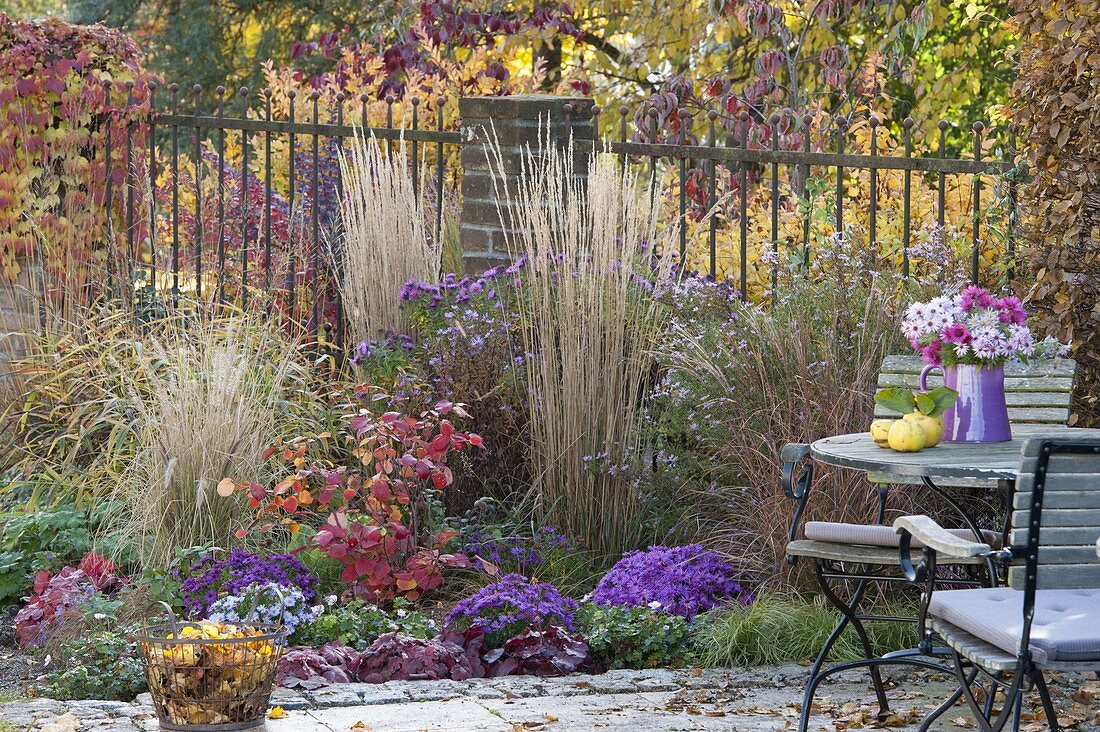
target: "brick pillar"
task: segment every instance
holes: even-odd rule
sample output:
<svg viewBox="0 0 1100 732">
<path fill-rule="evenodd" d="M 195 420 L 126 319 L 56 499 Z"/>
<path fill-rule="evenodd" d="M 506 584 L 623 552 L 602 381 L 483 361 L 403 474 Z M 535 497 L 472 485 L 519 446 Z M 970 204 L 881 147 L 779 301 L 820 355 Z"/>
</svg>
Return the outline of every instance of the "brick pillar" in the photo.
<svg viewBox="0 0 1100 732">
<path fill-rule="evenodd" d="M 497 174 L 496 189 L 514 194 L 524 152 L 529 147 L 534 151 L 549 140 L 550 145 L 566 145 L 571 132 L 575 140 L 595 140 L 596 132 L 591 113 L 594 101 L 588 98 L 533 94 L 525 95 L 468 97 L 459 100 L 463 134 L 467 140 L 462 149 L 463 180 L 462 184 L 461 237 L 465 273 L 477 273 L 510 260 L 494 189 L 493 174 Z M 577 155 L 576 170 L 583 174 L 588 158 L 587 148 Z M 486 147 L 487 143 L 499 144 L 502 163 Z M 566 115 L 566 105 L 573 107 Z M 493 156 L 491 164 L 486 154 Z"/>
</svg>

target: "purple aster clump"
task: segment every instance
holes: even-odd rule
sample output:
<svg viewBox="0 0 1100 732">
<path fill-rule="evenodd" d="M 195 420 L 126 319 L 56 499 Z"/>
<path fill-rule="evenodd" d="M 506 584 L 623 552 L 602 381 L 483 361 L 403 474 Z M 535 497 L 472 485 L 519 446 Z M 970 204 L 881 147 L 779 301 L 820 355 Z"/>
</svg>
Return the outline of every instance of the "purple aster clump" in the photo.
<svg viewBox="0 0 1100 732">
<path fill-rule="evenodd" d="M 387 331 L 381 340 L 361 341 L 352 352 L 351 361 L 352 365 L 361 365 L 364 361 L 374 358 L 384 358 L 394 351 L 414 351 L 417 347 L 414 338 L 410 335 L 393 331 Z"/>
<path fill-rule="evenodd" d="M 551 526 L 542 526 L 530 538 L 517 536 L 502 538 L 486 537 L 478 531 L 471 535 L 463 550 L 469 556 L 483 560 L 503 569 L 514 569 L 522 574 L 529 574 L 533 570 L 541 566 L 555 555 L 574 552 L 575 548 L 567 538 Z"/>
<path fill-rule="evenodd" d="M 449 272 L 437 283 L 411 280 L 405 283 L 400 292 L 400 300 L 404 303 L 418 303 L 432 310 L 455 304 L 460 304 L 470 301 L 472 297 L 481 296 L 491 301 L 497 301 L 500 288 L 518 284 L 518 277 L 525 264 L 525 260 L 521 258 L 511 265 L 494 267 L 486 270 L 479 276 L 461 276 Z"/>
<path fill-rule="evenodd" d="M 237 549 L 231 551 L 228 555 L 211 553 L 205 555 L 180 575 L 181 583 L 180 592 L 187 615 L 192 618 L 204 618 L 221 594 L 242 595 L 251 585 L 273 583 L 301 590 L 305 603 L 312 604 L 317 595 L 318 578 L 292 554 L 274 554 L 262 555 Z"/>
<path fill-rule="evenodd" d="M 648 550 L 627 552 L 601 580 L 593 594 L 592 601 L 602 605 L 644 606 L 690 619 L 700 613 L 727 602 L 751 603 L 753 598 L 740 581 L 733 565 L 720 555 L 697 544 L 676 547 L 652 546 Z"/>
<path fill-rule="evenodd" d="M 530 580 L 522 575 L 513 573 L 505 576 L 458 603 L 446 617 L 446 627 L 461 630 L 476 626 L 485 633 L 487 648 L 498 648 L 507 640 L 533 628 L 541 630 L 553 625 L 562 627 L 571 632 L 575 630 L 574 615 L 580 608 L 575 601 L 562 595 L 550 584 Z"/>
</svg>

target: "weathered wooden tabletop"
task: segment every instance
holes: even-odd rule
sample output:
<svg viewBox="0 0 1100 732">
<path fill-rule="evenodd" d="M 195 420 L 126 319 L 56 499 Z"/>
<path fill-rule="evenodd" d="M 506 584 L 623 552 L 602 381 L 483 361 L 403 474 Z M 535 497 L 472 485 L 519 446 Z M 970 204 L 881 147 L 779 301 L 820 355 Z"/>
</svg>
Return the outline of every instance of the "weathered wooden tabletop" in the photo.
<svg viewBox="0 0 1100 732">
<path fill-rule="evenodd" d="M 885 476 L 916 478 L 976 479 L 983 480 L 1015 480 L 1021 460 L 1021 449 L 1026 438 L 1038 435 L 1065 437 L 1100 437 L 1100 430 L 1049 426 L 1019 426 L 1013 425 L 1013 440 L 1000 443 L 941 443 L 935 447 L 912 453 L 904 453 L 877 447 L 866 432 L 828 437 L 811 443 L 811 455 L 814 460 L 825 464 L 854 469 Z"/>
</svg>

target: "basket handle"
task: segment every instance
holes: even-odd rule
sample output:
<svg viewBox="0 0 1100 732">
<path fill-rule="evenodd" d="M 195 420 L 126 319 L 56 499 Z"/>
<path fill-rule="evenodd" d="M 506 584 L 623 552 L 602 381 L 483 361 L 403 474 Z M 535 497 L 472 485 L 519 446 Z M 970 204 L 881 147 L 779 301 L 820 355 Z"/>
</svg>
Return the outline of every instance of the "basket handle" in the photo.
<svg viewBox="0 0 1100 732">
<path fill-rule="evenodd" d="M 285 598 L 284 594 L 277 586 L 271 585 L 267 585 L 256 592 L 254 596 L 248 612 L 245 617 L 245 622 L 250 624 L 255 622 L 255 612 L 261 596 L 265 590 L 270 594 L 274 594 L 277 598 L 279 602 L 279 624 L 282 625 L 282 618 L 285 611 Z"/>
<path fill-rule="evenodd" d="M 171 638 L 179 638 L 178 625 L 178 620 L 171 605 L 164 601 L 158 601 L 158 604 L 162 605 L 167 611 L 169 625 L 171 629 Z"/>
</svg>

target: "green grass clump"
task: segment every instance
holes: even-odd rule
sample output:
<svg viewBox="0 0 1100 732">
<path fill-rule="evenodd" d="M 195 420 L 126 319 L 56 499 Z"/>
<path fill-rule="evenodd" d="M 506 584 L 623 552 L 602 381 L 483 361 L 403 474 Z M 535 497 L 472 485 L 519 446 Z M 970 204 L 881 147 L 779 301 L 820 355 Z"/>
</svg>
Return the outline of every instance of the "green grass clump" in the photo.
<svg viewBox="0 0 1100 732">
<path fill-rule="evenodd" d="M 703 665 L 718 667 L 735 667 L 765 665 L 809 660 L 815 657 L 840 619 L 840 614 L 819 601 L 811 602 L 784 599 L 763 594 L 753 604 L 712 611 L 702 620 L 695 640 Z M 917 639 L 914 625 L 886 622 L 867 622 L 865 626 L 876 654 L 915 646 Z M 852 660 L 864 657 L 856 632 L 848 627 L 829 655 L 832 660 Z"/>
</svg>

